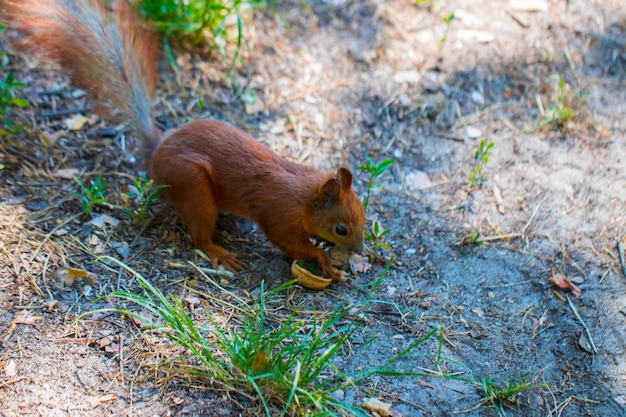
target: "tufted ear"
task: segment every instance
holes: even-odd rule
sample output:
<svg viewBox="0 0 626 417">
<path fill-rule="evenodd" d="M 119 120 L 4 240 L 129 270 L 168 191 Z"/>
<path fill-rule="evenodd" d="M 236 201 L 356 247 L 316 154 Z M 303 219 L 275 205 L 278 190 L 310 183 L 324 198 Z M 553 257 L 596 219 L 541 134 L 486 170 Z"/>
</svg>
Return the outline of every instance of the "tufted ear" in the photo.
<svg viewBox="0 0 626 417">
<path fill-rule="evenodd" d="M 340 182 L 342 187 L 347 190 L 351 188 L 353 180 L 353 176 L 350 170 L 346 168 L 342 167 L 337 170 L 337 177 Z"/>
</svg>

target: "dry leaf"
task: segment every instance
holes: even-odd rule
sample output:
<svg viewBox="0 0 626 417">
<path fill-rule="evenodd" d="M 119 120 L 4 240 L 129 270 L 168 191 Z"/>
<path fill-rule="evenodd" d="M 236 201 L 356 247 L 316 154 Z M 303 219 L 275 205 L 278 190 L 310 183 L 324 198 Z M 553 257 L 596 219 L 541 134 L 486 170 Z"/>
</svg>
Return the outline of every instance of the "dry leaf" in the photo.
<svg viewBox="0 0 626 417">
<path fill-rule="evenodd" d="M 113 342 L 113 337 L 111 336 L 107 336 L 99 340 L 99 347 L 102 348 L 106 347 L 107 346 Z"/>
<path fill-rule="evenodd" d="M 108 224 L 114 227 L 117 227 L 119 223 L 119 220 L 115 218 L 108 215 L 101 215 L 92 219 L 89 223 L 99 228 L 103 228 Z"/>
<path fill-rule="evenodd" d="M 39 132 L 39 138 L 42 143 L 45 147 L 50 147 L 54 145 L 55 145 L 58 140 L 64 133 L 62 130 L 51 133 L 52 132 L 43 131 Z"/>
<path fill-rule="evenodd" d="M 9 378 L 13 378 L 13 377 L 17 376 L 17 365 L 15 361 L 11 359 L 6 365 L 5 368 L 5 376 Z"/>
<path fill-rule="evenodd" d="M 41 317 L 34 316 L 29 312 L 24 311 L 20 313 L 16 316 L 12 322 L 12 326 L 13 325 L 19 324 L 34 325 L 36 321 L 38 321 L 42 319 Z"/>
<path fill-rule="evenodd" d="M 103 403 L 113 401 L 117 399 L 115 395 L 109 394 L 108 395 L 100 396 L 101 397 L 92 398 L 89 402 L 91 408 L 94 409 L 98 407 Z"/>
<path fill-rule="evenodd" d="M 96 282 L 97 278 L 97 275 L 82 269 L 72 268 L 66 267 L 62 267 L 57 269 L 55 274 L 57 279 L 57 283 L 62 287 L 71 287 L 75 283 L 77 279 L 83 279 L 85 285 L 93 286 Z"/>
<path fill-rule="evenodd" d="M 557 272 L 556 273 L 556 268 L 552 268 L 552 275 L 549 279 L 549 283 L 550 282 L 556 285 L 560 288 L 565 289 L 570 289 L 575 296 L 578 297 L 581 295 L 582 291 L 573 283 L 569 279 Z"/>
<path fill-rule="evenodd" d="M 76 115 L 71 117 L 67 119 L 65 119 L 65 124 L 67 128 L 73 131 L 77 131 L 81 130 L 83 126 L 87 123 L 88 119 L 85 117 L 79 114 Z"/>
<path fill-rule="evenodd" d="M 417 379 L 417 382 L 420 387 L 425 388 L 433 388 L 435 387 L 431 384 L 422 379 Z"/>
<path fill-rule="evenodd" d="M 71 179 L 79 175 L 80 171 L 78 169 L 74 168 L 65 168 L 63 169 L 59 169 L 55 172 L 53 174 L 54 177 L 65 179 Z"/>
<path fill-rule="evenodd" d="M 369 398 L 365 399 L 361 405 L 362 407 L 374 412 L 378 414 L 383 417 L 388 417 L 392 416 L 391 410 L 392 404 L 383 402 L 375 398 Z"/>
<path fill-rule="evenodd" d="M 350 262 L 350 266 L 352 271 L 356 273 L 364 273 L 368 271 L 373 266 L 369 262 L 368 257 L 356 254 L 351 257 Z"/>
<path fill-rule="evenodd" d="M 579 337 L 578 339 L 578 343 L 579 347 L 589 353 L 593 354 L 594 352 L 593 346 L 590 343 L 587 337 L 585 332 L 582 332 Z"/>
</svg>

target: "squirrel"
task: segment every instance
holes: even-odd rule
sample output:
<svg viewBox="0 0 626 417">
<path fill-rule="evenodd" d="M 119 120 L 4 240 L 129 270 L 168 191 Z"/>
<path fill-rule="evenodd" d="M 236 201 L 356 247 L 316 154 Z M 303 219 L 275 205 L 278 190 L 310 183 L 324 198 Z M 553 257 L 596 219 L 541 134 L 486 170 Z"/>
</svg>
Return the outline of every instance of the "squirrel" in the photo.
<svg viewBox="0 0 626 417">
<path fill-rule="evenodd" d="M 257 223 L 270 241 L 292 259 L 318 263 L 325 277 L 344 280 L 344 272 L 337 267 L 344 265 L 353 253 L 362 251 L 365 220 L 364 208 L 352 187 L 353 175 L 349 169 L 342 167 L 334 173 L 326 173 L 284 159 L 240 129 L 216 120 L 193 121 L 163 134 L 156 125 L 152 105 L 159 75 L 157 69 L 158 48 L 154 34 L 143 26 L 139 18 L 126 0 L 114 0 L 109 8 L 100 0 L 0 0 L 1 10 L 9 27 L 17 32 L 16 46 L 44 60 L 57 64 L 75 86 L 86 91 L 92 100 L 95 112 L 109 121 L 126 124 L 139 139 L 148 174 L 156 184 L 166 184 L 162 196 L 182 218 L 194 245 L 209 255 L 214 266 L 220 264 L 234 272 L 245 266 L 234 254 L 215 244 L 212 239 L 218 213 L 232 213 Z M 321 238 L 332 246 L 328 254 L 311 242 L 312 237 Z"/>
</svg>

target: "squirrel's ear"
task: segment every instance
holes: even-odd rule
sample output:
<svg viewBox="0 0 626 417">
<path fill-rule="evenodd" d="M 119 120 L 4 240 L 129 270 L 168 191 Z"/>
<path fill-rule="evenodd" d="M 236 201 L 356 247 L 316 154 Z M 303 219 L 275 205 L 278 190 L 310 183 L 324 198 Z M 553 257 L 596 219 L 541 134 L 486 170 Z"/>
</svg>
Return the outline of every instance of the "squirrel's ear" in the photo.
<svg viewBox="0 0 626 417">
<path fill-rule="evenodd" d="M 339 180 L 341 184 L 344 189 L 350 189 L 352 185 L 353 180 L 353 176 L 350 170 L 346 168 L 342 167 L 337 170 L 337 177 Z"/>
<path fill-rule="evenodd" d="M 317 206 L 320 208 L 328 206 L 330 202 L 338 198 L 340 192 L 341 186 L 338 178 L 330 178 L 322 187 L 318 199 Z"/>
</svg>

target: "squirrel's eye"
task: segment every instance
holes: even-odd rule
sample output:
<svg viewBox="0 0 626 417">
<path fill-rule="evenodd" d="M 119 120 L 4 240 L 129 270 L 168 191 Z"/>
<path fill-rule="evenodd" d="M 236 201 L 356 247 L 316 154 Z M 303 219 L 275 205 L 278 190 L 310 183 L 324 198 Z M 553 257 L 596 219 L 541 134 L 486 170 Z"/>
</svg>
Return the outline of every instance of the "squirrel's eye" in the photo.
<svg viewBox="0 0 626 417">
<path fill-rule="evenodd" d="M 339 225 L 336 226 L 336 233 L 339 235 L 344 236 L 347 234 L 347 230 L 344 226 L 339 224 Z"/>
</svg>

